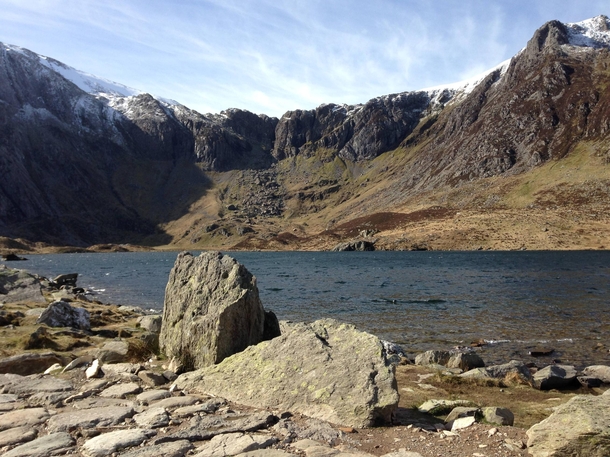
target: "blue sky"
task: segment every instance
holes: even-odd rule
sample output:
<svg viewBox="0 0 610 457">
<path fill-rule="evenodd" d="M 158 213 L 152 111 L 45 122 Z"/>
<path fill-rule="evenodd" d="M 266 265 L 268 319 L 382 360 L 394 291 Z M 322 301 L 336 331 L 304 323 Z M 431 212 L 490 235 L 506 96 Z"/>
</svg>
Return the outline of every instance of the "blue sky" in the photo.
<svg viewBox="0 0 610 457">
<path fill-rule="evenodd" d="M 525 45 L 539 26 L 552 19 L 573 23 L 602 14 L 610 15 L 609 0 L 500 0 L 351 0 L 0 0 L 0 42 L 21 46 L 61 61 L 80 70 L 160 96 L 173 99 L 204 114 L 234 107 L 280 117 L 287 110 L 313 108 L 323 103 L 363 103 L 376 96 L 456 82 L 476 75 L 511 57 Z"/>
</svg>

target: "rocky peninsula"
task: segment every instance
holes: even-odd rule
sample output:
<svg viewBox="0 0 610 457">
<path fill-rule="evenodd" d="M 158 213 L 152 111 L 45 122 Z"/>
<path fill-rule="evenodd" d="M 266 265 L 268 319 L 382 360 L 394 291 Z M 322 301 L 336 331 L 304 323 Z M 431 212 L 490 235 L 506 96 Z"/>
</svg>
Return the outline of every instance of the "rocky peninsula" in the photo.
<svg viewBox="0 0 610 457">
<path fill-rule="evenodd" d="M 517 360 L 488 367 L 473 349 L 459 352 L 429 351 L 409 360 L 404 349 L 331 318 L 310 323 L 280 322 L 272 311 L 262 307 L 255 279 L 244 266 L 224 254 L 213 252 L 194 257 L 188 253 L 179 254 L 167 284 L 163 315 L 152 315 L 137 307 L 102 304 L 77 284 L 77 274 L 61 274 L 52 280 L 0 265 L 0 452 L 7 457 L 69 455 L 88 457 L 115 456 L 271 456 L 383 456 L 388 457 L 477 456 L 604 456 L 610 454 L 610 393 L 610 366 L 590 366 L 580 372 L 567 365 L 534 366 Z"/>
</svg>

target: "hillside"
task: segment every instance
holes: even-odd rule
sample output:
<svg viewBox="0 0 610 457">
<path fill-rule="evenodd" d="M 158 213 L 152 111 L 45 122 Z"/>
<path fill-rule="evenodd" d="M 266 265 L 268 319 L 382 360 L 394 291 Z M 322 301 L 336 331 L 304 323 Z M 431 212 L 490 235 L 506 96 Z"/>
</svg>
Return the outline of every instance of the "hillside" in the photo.
<svg viewBox="0 0 610 457">
<path fill-rule="evenodd" d="M 341 241 L 363 239 L 374 242 L 377 249 L 606 249 L 610 233 L 608 213 L 610 176 L 608 139 L 610 128 L 610 21 L 603 15 L 574 25 L 551 21 L 540 28 L 519 55 L 474 80 L 442 88 L 382 96 L 356 106 L 325 104 L 316 109 L 287 112 L 279 119 L 235 109 L 205 116 L 179 104 L 80 73 L 58 62 L 13 46 L 0 45 L 0 231 L 5 248 L 27 250 L 69 245 L 79 247 L 103 244 L 132 244 L 158 248 L 287 249 L 329 249 Z"/>
</svg>

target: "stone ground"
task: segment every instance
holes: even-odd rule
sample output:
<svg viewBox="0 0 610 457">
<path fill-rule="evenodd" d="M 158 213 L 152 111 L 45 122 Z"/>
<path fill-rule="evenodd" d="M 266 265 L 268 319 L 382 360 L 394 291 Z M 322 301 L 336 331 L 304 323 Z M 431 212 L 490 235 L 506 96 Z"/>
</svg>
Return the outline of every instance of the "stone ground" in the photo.
<svg viewBox="0 0 610 457">
<path fill-rule="evenodd" d="M 171 390 L 170 380 L 154 382 L 142 373 L 161 369 L 153 362 L 145 365 L 125 363 L 108 364 L 102 377 L 87 380 L 82 368 L 56 375 L 0 375 L 0 451 L 7 457 L 40 455 L 125 456 L 161 456 L 290 455 L 319 457 L 360 455 L 423 456 L 501 456 L 524 455 L 525 429 L 478 424 L 453 432 L 440 430 L 442 420 L 426 414 L 417 413 L 413 408 L 400 408 L 393 426 L 358 430 L 337 426 L 284 411 L 258 410 L 228 403 L 220 399 Z M 247 452 L 263 449 L 263 453 L 253 454 Z"/>
</svg>

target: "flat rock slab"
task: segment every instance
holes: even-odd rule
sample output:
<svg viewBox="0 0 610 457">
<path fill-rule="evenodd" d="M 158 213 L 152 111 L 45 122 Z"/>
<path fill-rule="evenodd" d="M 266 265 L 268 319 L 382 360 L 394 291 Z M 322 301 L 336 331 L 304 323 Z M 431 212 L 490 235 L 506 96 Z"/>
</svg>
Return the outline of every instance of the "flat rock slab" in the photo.
<svg viewBox="0 0 610 457">
<path fill-rule="evenodd" d="M 135 363 L 105 363 L 102 368 L 104 372 L 107 376 L 113 375 L 117 375 L 120 373 L 136 374 L 142 369 L 142 365 Z"/>
<path fill-rule="evenodd" d="M 70 403 L 70 406 L 75 409 L 86 410 L 91 409 L 108 407 L 113 406 L 119 406 L 134 407 L 135 405 L 133 401 L 126 399 L 93 397 L 89 397 L 84 399 Z"/>
<path fill-rule="evenodd" d="M 398 403 L 398 394 L 393 370 L 385 357 L 382 343 L 376 336 L 358 330 L 352 325 L 325 318 L 310 324 L 295 324 L 285 325 L 281 336 L 248 348 L 242 352 L 225 359 L 219 364 L 181 375 L 176 381 L 179 388 L 221 397 L 233 402 L 251 406 L 294 411 L 329 422 L 356 427 L 366 427 L 389 421 Z"/>
<path fill-rule="evenodd" d="M 191 450 L 195 447 L 187 440 L 169 442 L 128 451 L 120 454 L 120 457 L 184 457 Z"/>
<path fill-rule="evenodd" d="M 18 396 L 14 394 L 0 394 L 0 404 L 7 403 L 15 402 L 18 401 Z"/>
<path fill-rule="evenodd" d="M 168 398 L 172 396 L 168 390 L 154 389 L 156 390 L 151 390 L 145 391 L 136 396 L 136 401 L 141 404 L 147 405 L 153 402 Z"/>
<path fill-rule="evenodd" d="M 30 426 L 23 426 L 8 429 L 4 431 L 0 432 L 0 448 L 7 446 L 13 446 L 17 444 L 28 442 L 33 440 L 37 437 L 37 433 L 36 429 Z"/>
<path fill-rule="evenodd" d="M 120 430 L 103 434 L 89 440 L 84 443 L 81 449 L 82 454 L 86 457 L 106 457 L 111 455 L 115 452 L 129 447 L 138 446 L 147 439 L 157 434 L 154 430 L 135 429 L 130 429 L 126 430 Z"/>
<path fill-rule="evenodd" d="M 28 399 L 28 404 L 33 407 L 34 406 L 56 406 L 61 405 L 63 401 L 72 396 L 72 392 L 68 391 L 62 392 L 39 392 L 31 395 Z"/>
<path fill-rule="evenodd" d="M 133 418 L 139 427 L 152 429 L 167 426 L 170 420 L 169 416 L 165 408 L 159 407 L 153 407 L 141 413 L 135 415 Z"/>
<path fill-rule="evenodd" d="M 52 352 L 48 352 L 46 353 L 24 353 L 0 359 L 0 373 L 11 373 L 25 376 L 44 372 L 48 368 L 57 363 L 61 364 L 62 358 L 58 355 Z"/>
<path fill-rule="evenodd" d="M 4 454 L 4 457 L 43 457 L 66 454 L 74 448 L 74 441 L 69 433 L 61 432 L 63 433 L 55 433 L 43 436 L 13 449 Z"/>
<path fill-rule="evenodd" d="M 145 370 L 138 373 L 138 377 L 147 385 L 153 387 L 159 386 L 167 384 L 168 380 L 161 374 L 150 371 Z"/>
<path fill-rule="evenodd" d="M 260 449 L 264 449 L 276 443 L 277 439 L 271 436 L 258 434 L 248 435 L 241 433 L 227 433 L 229 434 L 218 435 L 214 437 L 206 444 L 202 447 L 200 452 L 195 455 L 195 457 L 219 457 L 234 456 L 246 452 Z"/>
<path fill-rule="evenodd" d="M 158 401 L 151 403 L 150 406 L 163 407 L 169 410 L 175 409 L 181 407 L 193 405 L 202 400 L 202 398 L 197 396 L 185 395 L 187 396 L 179 396 L 168 398 Z"/>
<path fill-rule="evenodd" d="M 92 428 L 98 426 L 107 426 L 116 425 L 122 422 L 126 419 L 134 415 L 134 411 L 133 407 L 117 406 L 106 407 L 83 410 L 77 410 L 73 409 L 70 411 L 57 414 L 49 419 L 47 428 L 51 433 L 67 431 L 77 427 L 84 428 Z"/>
<path fill-rule="evenodd" d="M 214 399 L 216 400 L 209 401 L 200 404 L 196 404 L 191 406 L 187 406 L 175 409 L 172 415 L 174 417 L 179 417 L 190 416 L 201 413 L 211 414 L 215 412 L 218 408 L 227 403 L 223 400 Z"/>
<path fill-rule="evenodd" d="M 46 421 L 50 416 L 48 412 L 45 408 L 28 408 L 26 409 L 16 410 L 0 415 L 0 431 L 16 427 L 28 426 L 32 426 L 40 424 Z"/>
<path fill-rule="evenodd" d="M 14 374 L 0 374 L 0 387 L 4 388 L 4 392 L 20 395 L 34 394 L 40 392 L 54 392 L 69 391 L 73 390 L 73 385 L 68 381 L 50 376 L 35 375 L 33 376 L 22 376 Z"/>
<path fill-rule="evenodd" d="M 105 389 L 100 393 L 100 397 L 109 398 L 124 398 L 129 395 L 135 395 L 141 393 L 142 389 L 139 384 L 135 383 L 120 383 L 109 387 Z"/>
<path fill-rule="evenodd" d="M 265 449 L 261 450 L 258 450 L 241 453 L 236 457 L 278 457 L 293 456 L 296 454 L 289 453 L 281 450 L 273 449 Z"/>
<path fill-rule="evenodd" d="M 190 422 L 190 426 L 168 435 L 156 439 L 154 444 L 180 440 L 197 441 L 209 440 L 215 436 L 228 433 L 245 432 L 252 432 L 266 428 L 277 419 L 265 412 L 258 412 L 253 414 L 239 417 L 234 415 L 193 417 Z"/>
</svg>

